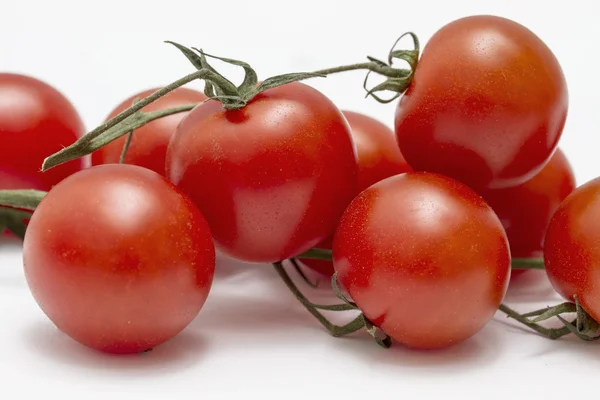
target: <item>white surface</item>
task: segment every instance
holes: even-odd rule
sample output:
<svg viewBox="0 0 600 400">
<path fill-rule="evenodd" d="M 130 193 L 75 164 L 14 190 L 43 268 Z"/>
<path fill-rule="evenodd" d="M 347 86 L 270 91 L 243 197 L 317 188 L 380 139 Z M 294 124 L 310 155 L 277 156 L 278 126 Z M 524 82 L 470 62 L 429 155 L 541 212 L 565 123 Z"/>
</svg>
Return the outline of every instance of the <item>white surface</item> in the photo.
<svg viewBox="0 0 600 400">
<path fill-rule="evenodd" d="M 587 393 L 583 381 L 596 379 L 600 356 L 599 346 L 570 339 L 553 342 L 511 326 L 501 314 L 472 340 L 449 350 L 429 353 L 409 351 L 399 346 L 385 352 L 360 334 L 356 339 L 331 339 L 289 294 L 270 267 L 218 264 L 218 279 L 198 319 L 176 339 L 144 356 L 112 357 L 87 350 L 56 331 L 31 298 L 23 277 L 18 246 L 0 245 L 0 398 L 19 399 L 30 393 L 58 394 L 63 398 L 102 398 L 163 397 L 186 393 L 196 398 L 318 398 L 338 396 L 357 399 L 384 393 L 390 398 L 435 398 L 488 399 L 557 397 L 561 394 L 581 397 Z M 550 45 L 558 57 L 567 76 L 570 93 L 570 112 L 561 145 L 574 166 L 579 184 L 598 175 L 598 115 L 597 41 L 600 36 L 597 1 L 412 1 L 256 1 L 124 1 L 81 2 L 77 1 L 4 1 L 0 26 L 1 70 L 32 74 L 56 86 L 73 101 L 90 129 L 98 125 L 114 106 L 136 91 L 175 80 L 192 70 L 186 60 L 162 40 L 172 40 L 222 56 L 244 59 L 257 68 L 261 78 L 280 73 L 311 70 L 362 61 L 367 54 L 383 58 L 396 37 L 408 29 L 416 32 L 424 45 L 432 32 L 455 18 L 478 13 L 489 13 L 512 18 L 531 28 Z M 381 105 L 362 96 L 362 71 L 310 82 L 345 109 L 361 110 L 391 125 L 395 104 Z M 524 311 L 560 301 L 540 273 L 534 273 L 507 296 L 507 303 Z M 219 12 L 230 12 L 229 17 L 219 17 Z"/>
</svg>

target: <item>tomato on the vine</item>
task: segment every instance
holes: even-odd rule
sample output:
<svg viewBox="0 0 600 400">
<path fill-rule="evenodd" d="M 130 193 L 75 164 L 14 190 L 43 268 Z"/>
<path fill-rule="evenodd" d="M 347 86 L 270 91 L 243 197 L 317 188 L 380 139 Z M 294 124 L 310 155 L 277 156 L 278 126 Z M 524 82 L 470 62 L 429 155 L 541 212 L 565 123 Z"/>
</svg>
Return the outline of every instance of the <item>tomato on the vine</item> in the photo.
<svg viewBox="0 0 600 400">
<path fill-rule="evenodd" d="M 215 251 L 208 224 L 189 198 L 163 177 L 152 171 L 138 166 L 117 164 L 91 167 L 72 175 L 53 188 L 43 199 L 34 213 L 27 229 L 23 247 L 23 260 L 25 275 L 32 294 L 42 310 L 59 329 L 80 343 L 94 349 L 114 353 L 134 353 L 150 349 L 174 337 L 194 319 L 204 304 L 212 284 L 215 265 Z"/>
<path fill-rule="evenodd" d="M 333 258 L 338 280 L 368 319 L 396 341 L 412 348 L 439 348 L 459 343 L 474 335 L 493 317 L 506 293 L 510 275 L 510 254 L 506 234 L 498 217 L 480 195 L 466 185 L 446 176 L 424 172 L 410 172 L 382 180 L 365 190 L 352 201 L 343 215 L 333 240 Z"/>
<path fill-rule="evenodd" d="M 167 177 L 190 196 L 207 219 L 217 246 L 225 255 L 249 262 L 274 262 L 293 257 L 313 247 L 333 233 L 343 211 L 355 195 L 357 175 L 356 152 L 348 123 L 339 109 L 325 96 L 310 86 L 296 82 L 266 90 L 258 95 L 239 110 L 226 110 L 219 101 L 212 100 L 198 106 L 182 121 L 170 142 L 167 154 Z"/>
<path fill-rule="evenodd" d="M 539 172 L 551 157 L 562 134 L 568 110 L 568 92 L 564 74 L 555 56 L 545 43 L 526 27 L 507 19 L 494 16 L 471 16 L 449 23 L 434 34 L 424 48 L 411 84 L 396 108 L 395 129 L 400 148 L 405 158 L 414 170 L 436 172 L 455 178 L 477 189 L 509 187 L 523 183 Z"/>
<path fill-rule="evenodd" d="M 188 112 L 182 112 L 154 120 L 134 131 L 131 141 L 124 160 L 124 163 L 138 165 L 150 169 L 164 176 L 165 172 L 165 161 L 168 144 L 178 125 Z M 199 103 L 207 99 L 202 92 L 187 88 L 181 87 L 174 90 L 143 108 L 143 112 L 151 112 L 191 104 Z M 119 163 L 127 138 L 127 134 L 104 146 L 92 154 L 92 164 L 96 165 L 112 163 Z M 136 98 L 142 99 L 154 93 L 159 88 L 155 88 L 140 92 L 130 97 L 117 106 L 108 116 L 108 121 L 131 106 Z"/>
<path fill-rule="evenodd" d="M 571 166 L 561 149 L 557 150 L 543 169 L 535 177 L 520 185 L 510 188 L 490 190 L 481 193 L 484 198 L 500 218 L 507 233 L 512 258 L 543 258 L 543 246 L 545 233 L 550 219 L 560 204 L 576 187 L 576 180 Z M 527 270 L 513 270 L 513 276 Z"/>
<path fill-rule="evenodd" d="M 0 154 L 0 189 L 34 189 L 47 191 L 68 176 L 84 168 L 88 157 L 70 161 L 45 172 L 41 172 L 42 163 L 46 157 L 73 143 L 85 133 L 83 121 L 75 108 L 65 96 L 55 88 L 44 82 L 32 77 L 13 73 L 0 73 Z"/>
<path fill-rule="evenodd" d="M 544 261 L 547 274 L 551 283 L 558 293 L 568 300 L 574 301 L 576 296 L 580 304 L 595 320 L 600 321 L 600 236 L 598 232 L 598 221 L 600 217 L 600 178 L 595 178 L 576 188 L 560 205 L 552 217 L 547 230 L 544 243 Z"/>
<path fill-rule="evenodd" d="M 358 160 L 358 181 L 357 194 L 382 179 L 398 174 L 411 171 L 399 149 L 393 131 L 383 123 L 366 115 L 357 112 L 342 111 L 350 125 L 352 136 L 357 148 Z M 334 273 L 333 263 L 329 261 L 312 259 L 301 259 L 302 263 L 321 274 L 330 276 Z M 332 241 L 332 236 L 315 246 L 320 248 L 331 249 Z"/>
</svg>

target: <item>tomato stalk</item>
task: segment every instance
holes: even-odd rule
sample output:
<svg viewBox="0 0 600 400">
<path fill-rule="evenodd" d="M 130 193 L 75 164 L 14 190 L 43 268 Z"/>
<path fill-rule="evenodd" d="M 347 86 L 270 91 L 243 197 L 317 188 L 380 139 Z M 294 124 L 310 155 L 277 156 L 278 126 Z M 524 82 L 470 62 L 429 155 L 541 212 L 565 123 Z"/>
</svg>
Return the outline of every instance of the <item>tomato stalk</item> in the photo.
<svg viewBox="0 0 600 400">
<path fill-rule="evenodd" d="M 544 269 L 544 262 L 543 258 L 511 258 L 511 267 L 514 269 Z M 319 248 L 312 248 L 298 256 L 296 258 L 307 259 L 314 259 L 326 261 L 332 261 L 332 250 Z"/>
<path fill-rule="evenodd" d="M 594 341 L 600 339 L 598 332 L 600 329 L 600 324 L 590 316 L 580 304 L 576 295 L 573 302 L 566 302 L 552 307 L 548 307 L 523 314 L 520 314 L 505 305 L 501 305 L 500 310 L 508 315 L 506 316 L 519 322 L 541 334 L 551 339 L 556 339 L 571 333 L 580 339 L 586 341 Z M 560 328 L 545 328 L 538 323 L 552 318 L 556 317 L 564 326 Z M 563 317 L 563 314 L 571 314 L 574 313 L 577 315 L 573 320 L 569 321 Z"/>
<path fill-rule="evenodd" d="M 370 335 L 372 336 L 379 345 L 386 348 L 391 346 L 390 338 L 386 335 L 380 337 L 378 329 L 361 313 L 354 319 L 347 324 L 342 326 L 336 325 L 330 322 L 319 310 L 336 311 L 343 311 L 358 310 L 355 304 L 351 303 L 340 295 L 344 300 L 344 304 L 332 305 L 320 305 L 314 304 L 307 299 L 297 287 L 291 278 L 287 273 L 281 262 L 275 262 L 273 265 L 278 274 L 289 289 L 300 302 L 321 324 L 333 337 L 342 337 L 350 334 L 365 328 Z M 336 291 L 336 296 L 339 292 L 340 291 Z"/>
<path fill-rule="evenodd" d="M 369 56 L 366 62 L 319 70 L 314 72 L 291 73 L 270 77 L 259 83 L 257 74 L 246 62 L 210 55 L 199 49 L 186 47 L 171 41 L 167 42 L 181 51 L 197 70 L 179 79 L 136 102 L 130 107 L 92 130 L 69 146 L 47 157 L 42 164 L 42 172 L 75 159 L 88 155 L 124 135 L 156 119 L 181 112 L 189 111 L 199 104 L 193 104 L 147 113 L 140 111 L 144 107 L 170 92 L 195 80 L 203 80 L 205 84 L 204 92 L 209 99 L 221 102 L 225 109 L 234 110 L 242 108 L 257 95 L 263 91 L 290 83 L 316 77 L 324 77 L 332 74 L 357 70 L 368 70 L 363 86 L 369 96 L 382 103 L 388 103 L 399 97 L 410 85 L 420 52 L 420 46 L 417 36 L 410 32 L 401 36 L 394 44 L 385 62 Z M 217 59 L 244 69 L 245 75 L 243 82 L 237 86 L 218 72 L 207 62 L 207 58 Z M 395 50 L 397 43 L 408 34 L 412 39 L 415 47 L 411 50 Z M 367 81 L 371 72 L 388 78 L 371 89 L 367 89 Z M 403 60 L 409 65 L 409 69 L 396 68 L 392 63 L 396 60 Z M 375 94 L 382 91 L 390 91 L 395 94 L 389 99 L 383 99 Z"/>
<path fill-rule="evenodd" d="M 31 210 L 33 212 L 47 192 L 35 190 L 0 190 L 0 235 L 6 228 L 22 239 L 24 238 L 26 227 L 25 221 L 31 217 Z"/>
</svg>

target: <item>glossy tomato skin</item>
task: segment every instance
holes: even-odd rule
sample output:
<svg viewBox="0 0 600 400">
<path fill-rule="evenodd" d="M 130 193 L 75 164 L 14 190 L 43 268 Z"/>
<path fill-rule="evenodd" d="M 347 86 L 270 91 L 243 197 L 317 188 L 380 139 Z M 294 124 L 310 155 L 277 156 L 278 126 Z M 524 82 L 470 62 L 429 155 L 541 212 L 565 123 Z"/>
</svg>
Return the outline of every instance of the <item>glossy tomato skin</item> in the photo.
<svg viewBox="0 0 600 400">
<path fill-rule="evenodd" d="M 413 169 L 440 173 L 457 179 L 477 189 L 509 187 L 518 185 L 530 179 L 541 170 L 553 153 L 561 136 L 568 109 L 568 90 L 563 72 L 554 54 L 534 33 L 516 22 L 495 16 L 471 16 L 451 22 L 435 33 L 424 48 L 411 85 L 398 103 L 395 118 L 395 130 L 401 151 Z"/>
<path fill-rule="evenodd" d="M 174 337 L 189 324 L 202 308 L 211 287 L 215 265 L 215 252 L 209 228 L 204 218 L 190 200 L 162 176 L 142 167 L 122 164 L 97 166 L 84 170 L 66 179 L 49 192 L 34 213 L 27 230 L 24 242 L 23 257 L 25 275 L 33 296 L 43 311 L 60 330 L 85 346 L 108 353 L 135 353 L 152 348 Z"/>
<path fill-rule="evenodd" d="M 353 139 L 357 148 L 358 160 L 358 185 L 357 194 L 380 180 L 398 174 L 411 171 L 410 167 L 407 163 L 399 149 L 393 131 L 383 123 L 366 115 L 356 112 L 344 110 L 343 113 L 349 123 Z M 302 259 L 302 263 L 315 271 L 327 276 L 333 275 L 334 270 L 332 262 L 322 260 Z M 320 248 L 331 249 L 333 235 L 316 246 Z"/>
<path fill-rule="evenodd" d="M 522 184 L 515 187 L 485 191 L 481 194 L 499 217 L 507 233 L 512 257 L 519 258 L 536 258 L 543 257 L 543 248 L 544 238 L 549 221 L 560 204 L 576 187 L 576 180 L 571 166 L 561 149 L 557 150 L 543 169 L 533 178 Z M 513 276 L 518 271 L 513 271 Z"/>
<path fill-rule="evenodd" d="M 275 262 L 295 256 L 313 247 L 332 233 L 344 209 L 355 195 L 357 170 L 356 153 L 349 126 L 341 111 L 325 96 L 311 87 L 301 83 L 292 83 L 262 92 L 240 110 L 226 110 L 216 101 L 210 101 L 196 107 L 180 124 L 169 145 L 167 156 L 167 177 L 190 196 L 207 219 L 217 246 L 224 255 L 248 262 Z"/>
<path fill-rule="evenodd" d="M 32 77 L 13 73 L 0 73 L 0 154 L 0 189 L 34 189 L 47 191 L 68 176 L 86 167 L 89 158 L 85 157 L 62 164 L 45 172 L 41 172 L 41 167 L 45 158 L 71 144 L 85 133 L 85 127 L 77 111 L 67 98 L 55 88 L 44 82 Z"/>
<path fill-rule="evenodd" d="M 573 301 L 575 295 L 584 309 L 596 320 L 600 320 L 600 235 L 598 235 L 598 221 L 600 217 L 600 178 L 596 178 L 576 188 L 560 205 L 551 219 L 546 234 L 544 244 L 544 254 L 546 271 L 550 281 L 558 293 L 568 300 Z"/>
<path fill-rule="evenodd" d="M 369 320 L 379 327 L 393 339 L 409 347 L 424 349 L 442 348 L 462 342 L 478 332 L 494 315 L 506 292 L 510 275 L 510 253 L 506 235 L 498 217 L 481 197 L 469 187 L 453 179 L 433 173 L 418 172 L 398 175 L 380 181 L 357 196 L 345 211 L 335 235 L 333 245 L 334 266 L 340 283 Z"/>
<path fill-rule="evenodd" d="M 157 119 L 134 131 L 125 159 L 125 163 L 137 165 L 150 169 L 165 176 L 165 161 L 168 144 L 178 125 L 188 112 L 184 112 Z M 202 103 L 207 97 L 201 92 L 187 88 L 181 87 L 174 90 L 143 108 L 142 111 L 151 112 L 191 104 Z M 125 135 L 103 147 L 92 154 L 92 164 L 96 165 L 112 163 L 119 163 L 127 136 Z M 153 93 L 160 88 L 153 88 L 136 94 L 123 101 L 108 115 L 107 120 L 111 119 L 131 106 L 136 98 L 143 99 Z"/>
</svg>

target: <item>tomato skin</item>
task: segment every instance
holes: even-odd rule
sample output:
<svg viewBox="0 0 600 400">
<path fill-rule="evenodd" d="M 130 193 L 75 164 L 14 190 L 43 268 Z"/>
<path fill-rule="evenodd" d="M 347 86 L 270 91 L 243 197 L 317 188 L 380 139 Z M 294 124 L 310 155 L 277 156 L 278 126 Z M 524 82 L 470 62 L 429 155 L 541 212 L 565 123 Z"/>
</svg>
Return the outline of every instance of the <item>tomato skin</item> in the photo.
<svg viewBox="0 0 600 400">
<path fill-rule="evenodd" d="M 563 72 L 554 54 L 536 35 L 522 25 L 504 18 L 492 16 L 471 16 L 451 22 L 435 33 L 424 48 L 411 85 L 398 103 L 395 118 L 395 130 L 401 151 L 413 169 L 441 173 L 459 180 L 477 189 L 510 187 L 524 183 L 540 171 L 552 155 L 562 134 L 568 110 L 568 90 Z"/>
<path fill-rule="evenodd" d="M 576 188 L 560 205 L 554 214 L 550 222 L 545 236 L 544 247 L 545 268 L 549 279 L 556 291 L 567 300 L 574 301 L 575 294 L 580 304 L 595 320 L 600 320 L 600 248 L 600 239 L 597 222 L 600 217 L 600 178 L 595 178 Z"/>
<path fill-rule="evenodd" d="M 292 83 L 262 92 L 240 110 L 225 110 L 218 101 L 209 101 L 193 109 L 179 126 L 169 145 L 167 156 L 167 176 L 194 200 L 210 225 L 216 245 L 223 254 L 247 262 L 275 262 L 295 256 L 313 247 L 332 233 L 343 211 L 355 194 L 357 169 L 356 154 L 348 123 L 339 109 L 325 95 L 302 83 Z"/>
<path fill-rule="evenodd" d="M 507 290 L 510 274 L 510 254 L 507 238 L 501 223 L 496 215 L 480 196 L 469 187 L 453 179 L 432 173 L 417 172 L 398 175 L 380 181 L 357 196 L 345 211 L 333 241 L 334 266 L 340 283 L 363 312 L 365 316 L 395 340 L 409 347 L 425 349 L 441 348 L 462 342 L 476 333 L 493 317 Z"/>
<path fill-rule="evenodd" d="M 27 230 L 23 246 L 23 259 L 26 279 L 33 295 L 42 310 L 59 329 L 85 346 L 109 353 L 135 353 L 152 348 L 174 337 L 189 324 L 201 309 L 208 295 L 214 275 L 215 253 L 209 228 L 204 218 L 190 200 L 162 176 L 142 167 L 123 164 L 91 167 L 67 178 L 48 193 L 34 213 Z"/>
<path fill-rule="evenodd" d="M 125 159 L 125 163 L 145 167 L 165 176 L 165 161 L 168 144 L 178 125 L 188 112 L 183 112 L 154 120 L 134 131 Z M 181 86 L 143 108 L 142 111 L 151 112 L 191 104 L 203 102 L 207 97 L 201 92 Z M 127 134 L 103 147 L 92 154 L 92 164 L 96 165 L 112 163 L 119 163 L 123 149 L 127 138 Z M 123 101 L 109 115 L 106 120 L 111 119 L 131 106 L 136 98 L 144 99 L 160 88 L 153 88 L 136 94 Z"/>
<path fill-rule="evenodd" d="M 507 233 L 512 257 L 519 258 L 536 258 L 543 257 L 543 246 L 545 233 L 550 219 L 560 204 L 576 187 L 576 181 L 571 165 L 562 151 L 558 149 L 540 173 L 528 181 L 515 187 L 502 189 L 488 190 L 481 193 L 484 198 L 500 218 Z M 513 277 L 518 273 L 526 270 L 513 271 Z"/>
<path fill-rule="evenodd" d="M 82 120 L 77 111 L 67 98 L 55 88 L 44 82 L 33 77 L 11 73 L 0 73 L 0 142 L 0 189 L 34 189 L 47 191 L 68 176 L 86 167 L 87 157 L 68 162 L 42 173 L 40 168 L 45 158 L 71 144 L 85 133 L 85 128 Z"/>
<path fill-rule="evenodd" d="M 357 194 L 380 180 L 398 174 L 412 171 L 399 149 L 393 131 L 383 123 L 366 115 L 356 112 L 343 110 L 343 113 L 350 125 L 352 136 L 357 148 L 358 160 L 358 187 Z M 332 276 L 334 272 L 333 263 L 329 261 L 310 259 L 301 259 L 304 264 L 315 271 L 327 276 Z M 316 246 L 320 248 L 331 249 L 333 235 Z"/>
</svg>

